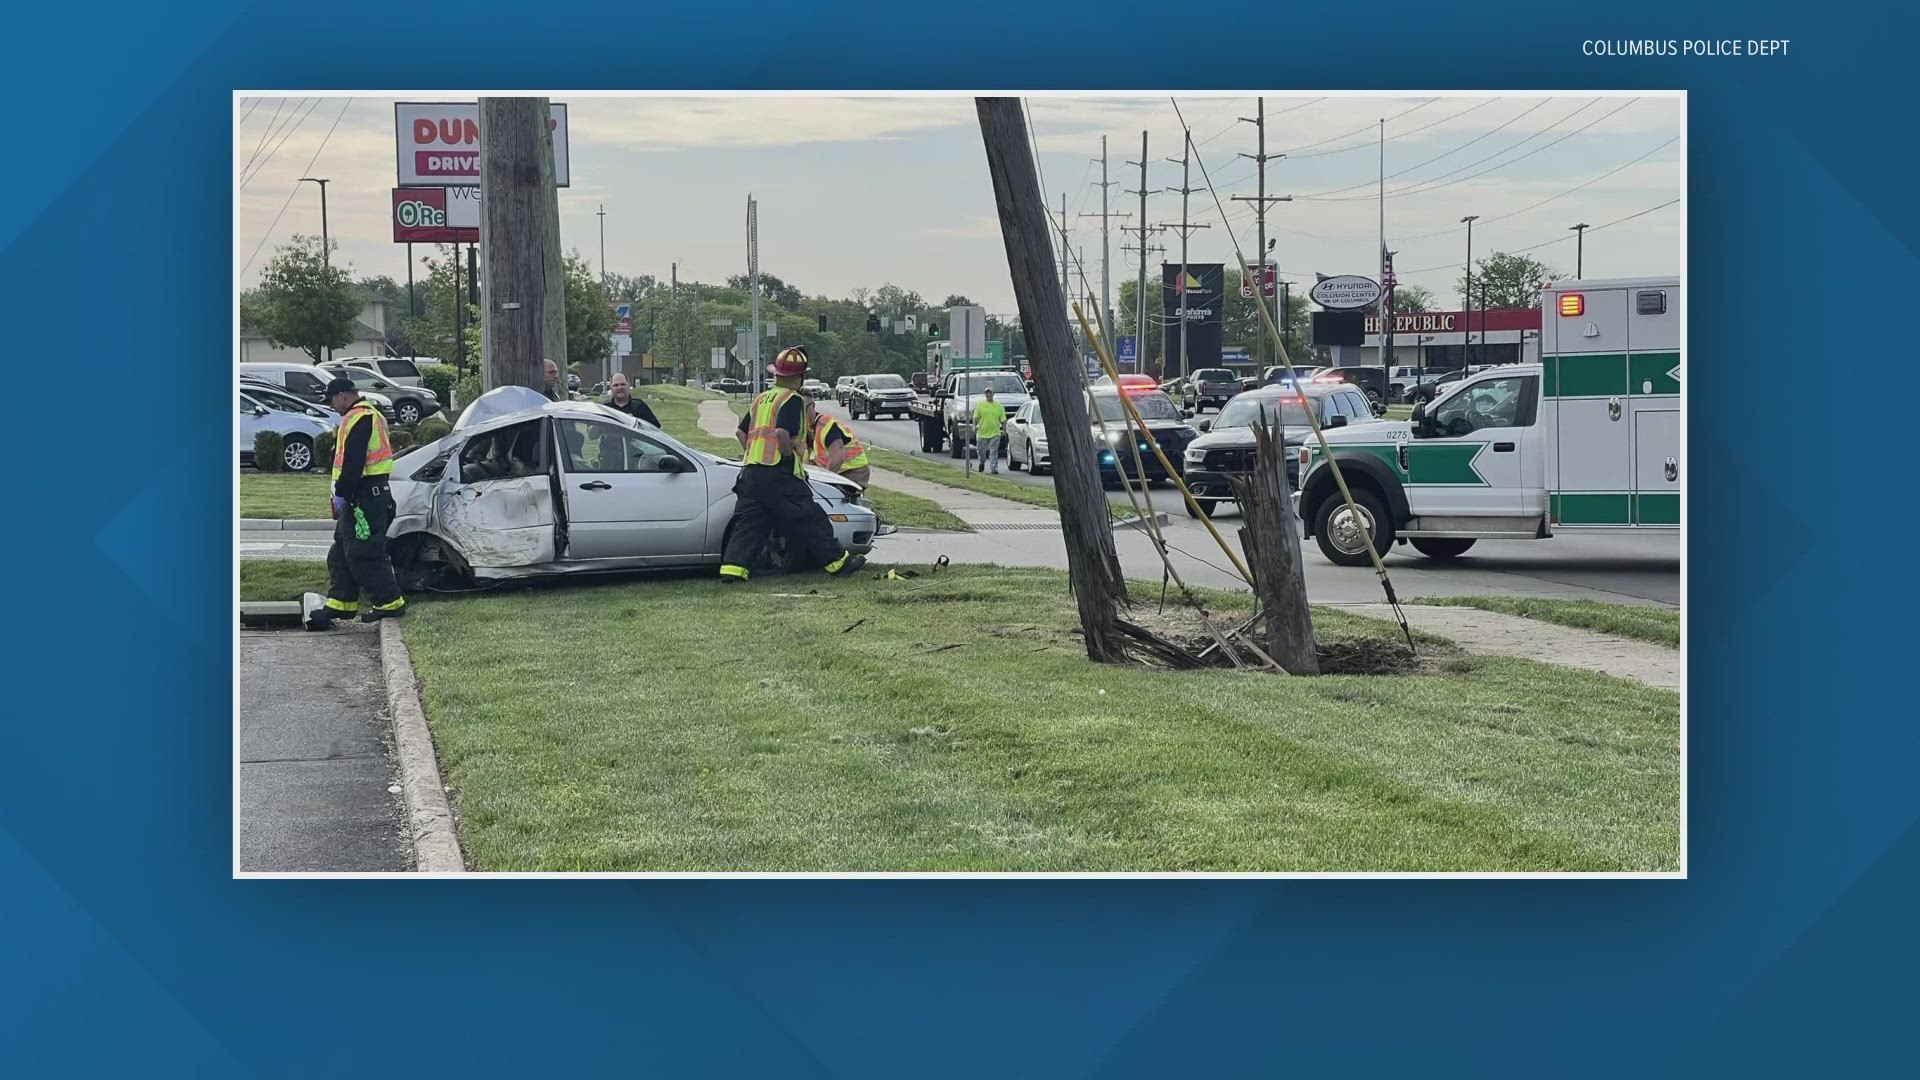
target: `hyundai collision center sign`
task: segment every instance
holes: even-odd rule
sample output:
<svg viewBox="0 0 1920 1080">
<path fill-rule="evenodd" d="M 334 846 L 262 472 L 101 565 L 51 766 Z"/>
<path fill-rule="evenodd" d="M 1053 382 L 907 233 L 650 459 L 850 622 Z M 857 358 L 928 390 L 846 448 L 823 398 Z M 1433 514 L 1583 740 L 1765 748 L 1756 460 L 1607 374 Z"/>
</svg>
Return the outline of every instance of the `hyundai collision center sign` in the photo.
<svg viewBox="0 0 1920 1080">
<path fill-rule="evenodd" d="M 1310 291 L 1311 300 L 1326 309 L 1339 310 L 1365 308 L 1378 300 L 1381 294 L 1381 285 L 1372 279 L 1357 275 L 1340 275 L 1323 278 Z"/>
<path fill-rule="evenodd" d="M 397 181 L 399 187 L 450 187 L 479 186 L 480 177 L 479 103 L 399 103 L 395 104 L 397 155 Z M 554 162 L 557 187 L 570 186 L 567 116 L 566 104 L 550 104 L 554 141 Z"/>
</svg>

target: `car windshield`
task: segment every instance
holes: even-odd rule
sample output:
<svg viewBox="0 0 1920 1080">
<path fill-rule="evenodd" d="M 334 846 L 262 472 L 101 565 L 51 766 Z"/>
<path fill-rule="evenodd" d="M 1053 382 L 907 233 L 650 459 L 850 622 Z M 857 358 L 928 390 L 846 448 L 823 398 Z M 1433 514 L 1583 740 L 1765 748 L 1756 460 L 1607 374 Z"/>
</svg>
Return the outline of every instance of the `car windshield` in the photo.
<svg viewBox="0 0 1920 1080">
<path fill-rule="evenodd" d="M 1251 427 L 1264 416 L 1271 422 L 1275 408 L 1279 406 L 1279 419 L 1284 427 L 1306 427 L 1309 421 L 1299 395 L 1242 395 L 1231 399 L 1215 419 L 1211 429 L 1215 431 L 1230 428 Z"/>
<path fill-rule="evenodd" d="M 1149 421 L 1183 419 L 1180 410 L 1164 392 L 1136 392 L 1128 396 L 1143 419 Z M 1127 416 L 1118 393 L 1093 393 L 1092 399 L 1101 420 L 1112 422 L 1125 420 Z"/>
<path fill-rule="evenodd" d="M 898 375 L 881 375 L 869 376 L 867 380 L 867 387 L 871 390 L 888 390 L 905 388 L 907 384 L 904 378 Z"/>
<path fill-rule="evenodd" d="M 1194 373 L 1192 378 L 1196 380 L 1226 381 L 1234 379 L 1233 373 L 1227 369 L 1202 369 Z"/>
<path fill-rule="evenodd" d="M 1026 391 L 1025 382 L 1017 374 L 1003 373 L 974 373 L 956 377 L 953 391 L 958 396 L 977 395 L 990 388 L 997 394 L 1015 393 L 1024 395 Z"/>
</svg>

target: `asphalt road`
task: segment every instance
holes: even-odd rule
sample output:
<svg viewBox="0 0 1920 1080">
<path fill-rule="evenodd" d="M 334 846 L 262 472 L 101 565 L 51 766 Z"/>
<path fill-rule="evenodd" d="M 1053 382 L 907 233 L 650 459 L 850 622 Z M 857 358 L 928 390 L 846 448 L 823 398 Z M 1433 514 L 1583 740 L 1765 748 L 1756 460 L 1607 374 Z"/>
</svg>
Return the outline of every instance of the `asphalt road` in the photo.
<svg viewBox="0 0 1920 1080">
<path fill-rule="evenodd" d="M 1479 541 L 1468 555 L 1444 564 L 1413 554 L 1398 554 L 1387 560 L 1388 571 L 1402 571 L 1405 579 L 1445 579 L 1446 586 L 1432 591 L 1458 594 L 1473 591 L 1476 579 L 1485 581 L 1484 592 L 1542 592 L 1552 594 L 1552 586 L 1612 595 L 1614 599 L 1673 605 L 1680 604 L 1680 539 L 1677 531 L 1628 533 L 1562 533 L 1547 541 Z M 908 420 L 850 420 L 862 440 L 960 470 L 963 462 L 949 457 L 947 453 L 921 454 L 917 424 Z M 1371 590 L 1372 570 L 1331 566 L 1308 541 L 1305 557 L 1310 591 L 1323 596 L 1315 581 L 1326 581 L 1330 587 L 1349 578 L 1362 579 Z M 1178 489 L 1163 481 L 1150 488 L 1155 509 L 1166 511 L 1176 526 L 1188 520 Z M 1053 479 L 1002 469 L 1001 476 L 1016 482 L 1050 487 Z M 1215 516 L 1224 528 L 1237 525 L 1238 509 L 1227 502 Z M 847 411 L 831 402 L 821 402 L 821 407 L 847 421 Z M 1110 491 L 1109 500 L 1124 505 L 1128 502 L 1124 491 Z M 1508 587 L 1507 577 L 1527 579 L 1518 590 Z M 1403 544 L 1394 551 L 1404 553 L 1412 550 Z M 1347 589 L 1329 588 L 1328 593 L 1346 593 Z"/>
</svg>

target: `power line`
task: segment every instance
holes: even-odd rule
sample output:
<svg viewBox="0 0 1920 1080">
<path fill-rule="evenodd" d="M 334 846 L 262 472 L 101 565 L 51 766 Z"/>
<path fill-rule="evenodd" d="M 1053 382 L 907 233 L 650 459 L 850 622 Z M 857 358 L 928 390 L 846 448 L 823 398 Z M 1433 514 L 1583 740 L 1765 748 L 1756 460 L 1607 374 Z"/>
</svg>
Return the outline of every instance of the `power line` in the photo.
<svg viewBox="0 0 1920 1080">
<path fill-rule="evenodd" d="M 1640 100 L 1636 96 L 1609 112 L 1542 146 L 1473 174 L 1439 183 L 1432 183 L 1506 153 L 1552 130 L 1551 126 L 1513 146 L 1470 164 L 1410 186 L 1387 193 L 1385 197 L 1392 198 L 1413 194 L 1421 194 L 1471 180 L 1509 166 L 1559 144 L 1612 117 Z M 1371 198 L 1375 196 L 1362 195 L 1317 201 L 1347 201 Z M 1558 123 L 1565 123 L 1587 107 L 1583 106 Z"/>
<path fill-rule="evenodd" d="M 1484 218 L 1484 222 L 1489 223 L 1508 219 L 1541 207 L 1612 176 L 1648 158 L 1678 141 L 1678 136 L 1674 136 L 1631 160 L 1600 175 L 1589 179 L 1573 187 L 1523 208 L 1500 215 Z M 1456 227 L 1437 232 L 1398 238 L 1402 241 L 1421 240 L 1461 232 L 1462 228 Z"/>
<path fill-rule="evenodd" d="M 1293 151 L 1273 154 L 1274 157 L 1284 157 L 1291 160 L 1297 157 L 1303 159 L 1347 152 L 1356 149 L 1376 148 L 1379 140 L 1367 140 L 1353 146 L 1311 154 L 1297 154 Z M 1460 112 L 1444 117 L 1429 124 L 1387 138 L 1386 141 L 1391 142 L 1397 139 L 1410 136 L 1502 99 L 1491 98 Z M 1306 145 L 1312 147 L 1349 137 L 1362 131 L 1375 131 L 1378 126 L 1376 122 L 1354 132 L 1349 132 L 1331 139 Z M 1224 187 L 1235 187 L 1245 182 L 1254 173 L 1250 172 L 1231 179 L 1224 179 L 1219 183 Z M 1385 120 L 1389 123 L 1439 99 L 1430 99 Z"/>
<path fill-rule="evenodd" d="M 299 191 L 300 184 L 297 180 L 291 191 L 242 269 L 242 275 L 249 269 L 287 209 Z M 353 99 L 349 97 L 343 106 L 341 111 L 310 159 L 307 167 L 302 170 L 303 174 L 310 174 L 320 154 L 349 107 Z"/>
<path fill-rule="evenodd" d="M 256 159 L 265 143 L 272 133 L 287 99 L 280 98 L 276 100 L 276 108 L 275 112 L 268 122 L 247 162 L 242 167 L 243 174 L 249 168 Z"/>
<path fill-rule="evenodd" d="M 1585 230 L 1589 232 L 1596 232 L 1611 226 L 1635 219 L 1679 203 L 1679 197 L 1668 201 Z M 1502 249 L 1497 253 L 1512 254 L 1519 254 L 1547 247 L 1573 239 L 1570 235 L 1562 235 L 1550 240 L 1519 248 Z M 1405 275 L 1425 273 L 1441 270 L 1459 269 L 1459 264 L 1450 262 L 1436 266 L 1400 272 Z"/>
<path fill-rule="evenodd" d="M 304 122 L 308 118 L 316 111 L 322 99 L 315 98 L 305 114 L 294 118 L 284 129 L 280 137 L 257 164 L 250 171 L 243 174 L 240 185 L 243 189 L 252 179 L 257 178 L 281 148 L 283 148 Z"/>
<path fill-rule="evenodd" d="M 1414 135 L 1472 112 L 1501 100 L 1497 97 L 1487 99 L 1458 112 L 1388 138 L 1388 142 Z M 1356 150 L 1377 148 L 1377 141 L 1369 140 L 1346 147 L 1314 153 L 1297 155 L 1298 159 L 1304 159 L 1341 154 Z M 1293 160 L 1296 155 L 1289 154 L 1289 160 Z"/>
<path fill-rule="evenodd" d="M 1440 154 L 1394 173 L 1387 174 L 1386 179 L 1397 178 L 1443 159 L 1501 131 L 1536 111 L 1554 99 L 1545 97 L 1527 109 L 1494 128 Z M 1311 193 L 1299 198 L 1312 199 L 1374 185 L 1378 180 L 1370 180 L 1346 187 Z"/>
</svg>

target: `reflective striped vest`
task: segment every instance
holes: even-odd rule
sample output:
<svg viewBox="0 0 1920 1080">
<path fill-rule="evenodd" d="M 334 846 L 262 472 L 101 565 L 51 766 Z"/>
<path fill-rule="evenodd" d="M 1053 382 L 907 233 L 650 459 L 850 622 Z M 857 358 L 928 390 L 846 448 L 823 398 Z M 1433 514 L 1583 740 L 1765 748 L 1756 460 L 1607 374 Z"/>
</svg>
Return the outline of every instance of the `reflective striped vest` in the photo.
<svg viewBox="0 0 1920 1080">
<path fill-rule="evenodd" d="M 778 465 L 781 454 L 777 433 L 777 417 L 783 405 L 796 395 L 794 391 L 777 387 L 764 392 L 752 403 L 744 461 L 750 465 Z M 792 459 L 795 476 L 804 476 L 804 465 L 801 454 L 796 453 Z M 803 433 L 789 433 L 803 437 Z"/>
<path fill-rule="evenodd" d="M 368 417 L 373 426 L 369 433 L 362 476 L 389 475 L 393 470 L 393 452 L 384 417 L 371 405 L 363 399 L 349 409 L 336 433 L 331 479 L 337 482 L 344 466 L 349 432 L 353 425 L 363 417 Z"/>
<path fill-rule="evenodd" d="M 829 444 L 826 439 L 834 427 L 838 427 L 845 439 L 846 457 L 839 468 L 842 472 L 866 466 L 869 462 L 867 450 L 852 430 L 832 416 L 821 415 L 815 425 L 813 435 L 812 462 L 824 466 L 828 459 Z"/>
</svg>

